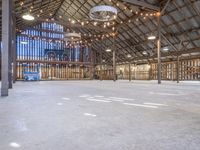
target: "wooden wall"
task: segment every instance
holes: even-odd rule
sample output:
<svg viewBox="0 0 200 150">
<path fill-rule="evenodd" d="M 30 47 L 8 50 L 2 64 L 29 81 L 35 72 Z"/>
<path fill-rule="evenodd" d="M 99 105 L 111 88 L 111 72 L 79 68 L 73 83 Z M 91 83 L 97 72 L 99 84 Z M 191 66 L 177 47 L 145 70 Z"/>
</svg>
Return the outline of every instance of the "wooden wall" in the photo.
<svg viewBox="0 0 200 150">
<path fill-rule="evenodd" d="M 180 60 L 179 65 L 178 65 L 176 61 L 172 62 L 162 63 L 162 79 L 165 80 L 177 80 L 177 76 L 179 77 L 180 80 L 200 80 L 200 59 L 194 59 L 192 60 Z M 157 79 L 157 64 L 151 64 L 151 76 L 150 78 L 154 80 Z M 179 69 L 178 69 L 179 71 L 178 76 L 177 74 L 177 65 Z"/>
<path fill-rule="evenodd" d="M 198 59 L 184 60 L 180 60 L 178 65 L 177 61 L 168 62 L 162 63 L 162 69 L 161 73 L 162 75 L 162 80 L 177 80 L 177 75 L 179 78 L 179 80 L 200 80 L 200 58 Z M 134 80 L 157 80 L 157 63 L 150 63 L 152 64 L 137 65 L 131 64 L 130 68 L 131 70 L 131 79 Z M 117 65 L 116 74 L 117 72 L 117 78 L 123 80 L 128 80 L 129 78 L 129 64 L 124 64 L 126 65 Z M 112 80 L 113 78 L 112 66 L 108 66 L 110 67 L 103 67 L 102 72 L 102 79 L 105 80 Z M 100 67 L 99 65 L 96 69 L 96 73 L 99 77 L 100 75 Z M 177 71 L 179 71 L 178 75 Z"/>
<path fill-rule="evenodd" d="M 61 64 L 57 64 L 39 63 L 41 64 L 36 64 L 39 65 L 40 79 L 43 80 L 70 80 L 77 79 L 75 80 L 91 79 L 92 77 L 92 73 L 91 69 L 93 69 L 89 66 L 77 65 Z M 23 64 L 24 63 L 18 63 L 17 68 L 17 80 L 23 80 L 23 74 L 25 67 Z M 36 66 L 35 64 L 31 63 L 28 63 L 28 67 L 33 70 L 36 70 Z M 34 68 L 35 66 L 35 69 L 32 68 Z"/>
</svg>

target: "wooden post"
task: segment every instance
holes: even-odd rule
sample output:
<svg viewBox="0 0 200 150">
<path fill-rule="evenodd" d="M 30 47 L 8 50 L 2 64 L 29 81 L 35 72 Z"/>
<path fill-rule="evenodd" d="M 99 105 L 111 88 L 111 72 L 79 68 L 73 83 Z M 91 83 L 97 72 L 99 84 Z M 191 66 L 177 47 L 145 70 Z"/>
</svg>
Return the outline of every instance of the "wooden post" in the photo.
<svg viewBox="0 0 200 150">
<path fill-rule="evenodd" d="M 100 57 L 100 81 L 104 80 L 103 79 L 103 78 L 102 75 L 103 77 L 102 66 L 102 52 L 103 50 L 101 48 Z"/>
<path fill-rule="evenodd" d="M 177 83 L 179 83 L 179 56 L 177 56 Z"/>
<path fill-rule="evenodd" d="M 129 62 L 129 81 L 131 81 L 131 62 Z"/>
<path fill-rule="evenodd" d="M 116 53 L 115 40 L 115 35 L 113 35 L 113 81 L 116 81 Z"/>
<path fill-rule="evenodd" d="M 158 84 L 161 84 L 161 50 L 160 52 L 161 48 L 161 21 L 160 23 L 161 14 L 159 14 L 158 17 L 158 35 L 157 48 L 158 62 L 158 66 L 157 64 L 158 69 L 157 67 L 158 73 L 157 75 L 158 79 Z"/>
<path fill-rule="evenodd" d="M 13 53 L 13 83 L 15 83 L 17 79 L 17 61 L 16 63 L 17 57 L 17 52 L 16 45 L 17 47 L 16 42 L 16 19 L 15 15 L 12 15 L 13 19 L 13 33 L 12 37 L 13 37 L 12 47 Z"/>
<path fill-rule="evenodd" d="M 2 56 L 1 63 L 2 67 L 1 74 L 2 72 L 1 78 L 2 76 L 1 87 L 1 96 L 8 96 L 9 81 L 9 77 L 8 74 L 10 73 L 9 66 L 10 60 L 9 53 L 11 46 L 10 47 L 11 41 L 10 43 L 11 37 L 11 33 L 10 26 L 11 22 L 12 4 L 12 0 L 2 0 Z"/>
</svg>

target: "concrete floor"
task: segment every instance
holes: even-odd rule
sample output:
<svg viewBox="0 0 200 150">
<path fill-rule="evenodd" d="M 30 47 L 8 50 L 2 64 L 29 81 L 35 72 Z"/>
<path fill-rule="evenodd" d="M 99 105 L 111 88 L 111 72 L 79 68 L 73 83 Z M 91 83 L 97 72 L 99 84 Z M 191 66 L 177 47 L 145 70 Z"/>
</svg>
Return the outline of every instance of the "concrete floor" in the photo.
<svg viewBox="0 0 200 150">
<path fill-rule="evenodd" d="M 112 81 L 45 81 L 41 82 L 18 82 L 14 85 L 14 89 L 10 91 L 10 96 L 5 98 L 0 98 L 0 150 L 11 150 L 15 149 L 24 150 L 200 150 L 200 82 L 194 83 L 190 82 L 177 84 L 174 82 L 165 82 L 161 85 L 157 85 L 155 81 L 135 81 L 131 82 L 125 81 L 119 81 L 115 83 Z"/>
</svg>

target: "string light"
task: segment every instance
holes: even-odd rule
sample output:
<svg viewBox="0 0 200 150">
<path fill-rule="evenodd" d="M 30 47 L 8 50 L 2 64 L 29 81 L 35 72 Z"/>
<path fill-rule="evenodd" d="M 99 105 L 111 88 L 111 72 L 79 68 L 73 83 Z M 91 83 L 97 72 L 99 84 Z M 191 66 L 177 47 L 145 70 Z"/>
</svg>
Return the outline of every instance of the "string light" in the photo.
<svg viewBox="0 0 200 150">
<path fill-rule="evenodd" d="M 136 21 L 139 21 L 139 16 L 143 16 L 143 19 L 145 19 L 149 16 L 159 16 L 160 14 L 160 12 L 154 13 L 146 13 L 142 12 L 140 13 L 137 11 L 133 12 L 135 11 L 129 7 L 124 4 L 122 4 L 122 7 L 123 9 L 128 11 L 132 13 L 134 12 L 137 16 L 139 14 L 138 18 L 136 18 Z M 114 24 L 115 26 L 115 22 L 107 22 L 103 24 L 103 28 L 110 27 L 108 26 L 113 25 L 112 30 L 114 31 L 115 29 Z M 79 20 L 77 20 L 77 23 L 78 23 L 83 26 L 86 24 L 88 24 L 91 22 L 87 21 L 86 22 Z M 76 23 L 76 20 L 72 20 L 73 19 L 69 18 L 68 21 L 73 24 L 75 24 Z M 116 3 L 114 4 L 119 7 L 121 5 L 120 2 L 118 2 Z M 103 38 L 105 35 L 98 35 L 99 38 Z M 28 11 L 32 12 L 33 6 L 30 6 L 30 10 Z M 23 0 L 20 4 L 21 6 L 25 4 L 24 3 Z M 99 23 L 95 22 L 93 24 L 94 26 L 98 26 L 96 25 Z M 130 19 L 129 18 L 128 23 L 130 23 L 133 21 Z M 122 24 L 127 21 L 120 21 L 121 25 Z M 116 16 L 115 14 L 114 19 L 117 19 L 117 15 Z M 43 11 L 41 8 L 40 13 L 43 13 Z M 50 13 L 48 14 L 51 16 L 54 14 Z M 107 35 L 105 36 L 108 37 L 109 37 L 109 34 L 105 34 Z M 40 17 L 40 14 L 38 14 L 37 17 Z M 59 17 L 60 18 L 62 18 L 61 14 Z M 93 35 L 89 34 L 90 37 L 93 37 L 91 36 Z M 109 2 L 112 2 L 112 0 L 109 0 Z M 47 18 L 46 21 L 49 21 Z M 97 37 L 95 34 L 94 37 Z M 102 25 L 101 23 L 98 25 Z M 111 35 L 112 35 L 114 34 L 110 34 Z M 97 38 L 96 39 L 97 41 Z"/>
<path fill-rule="evenodd" d="M 23 0 L 20 4 L 22 7 L 24 4 Z"/>
<path fill-rule="evenodd" d="M 94 26 L 98 25 L 97 24 L 97 22 L 94 22 Z"/>
</svg>

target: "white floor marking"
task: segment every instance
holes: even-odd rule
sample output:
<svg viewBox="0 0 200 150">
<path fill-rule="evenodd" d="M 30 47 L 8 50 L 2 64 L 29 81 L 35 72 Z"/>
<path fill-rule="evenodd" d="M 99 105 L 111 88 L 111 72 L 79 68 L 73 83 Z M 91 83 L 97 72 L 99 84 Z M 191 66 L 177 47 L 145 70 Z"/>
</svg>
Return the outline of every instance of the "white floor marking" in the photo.
<svg viewBox="0 0 200 150">
<path fill-rule="evenodd" d="M 14 148 L 20 148 L 21 147 L 20 144 L 13 142 L 9 144 L 11 145 L 10 146 Z"/>
<path fill-rule="evenodd" d="M 96 98 L 94 97 L 86 97 L 90 99 Z"/>
<path fill-rule="evenodd" d="M 86 100 L 99 102 L 102 102 L 109 103 L 113 101 L 102 100 L 90 98 L 86 99 Z"/>
<path fill-rule="evenodd" d="M 153 94 L 162 95 L 174 96 L 187 95 L 186 93 L 175 93 L 177 94 L 172 93 L 168 93 L 154 92 L 149 92 L 149 94 Z"/>
<path fill-rule="evenodd" d="M 97 95 L 93 96 L 96 97 L 101 98 L 105 96 L 103 96 Z"/>
<path fill-rule="evenodd" d="M 116 99 L 106 98 L 102 98 L 100 99 L 111 101 L 123 102 L 125 100 L 120 99 Z"/>
<path fill-rule="evenodd" d="M 144 105 L 140 104 L 128 103 L 122 103 L 125 105 L 136 106 L 140 107 L 153 108 L 159 108 L 156 106 Z"/>
<path fill-rule="evenodd" d="M 86 94 L 84 95 L 82 95 L 78 97 L 83 97 L 83 98 L 91 96 L 87 94 Z"/>
<path fill-rule="evenodd" d="M 131 101 L 135 99 L 124 98 L 116 97 L 110 97 L 108 98 L 113 99 L 124 100 L 128 100 L 126 101 L 131 100 Z"/>
<path fill-rule="evenodd" d="M 96 115 L 95 114 L 85 113 L 83 114 L 86 116 L 96 117 Z"/>
<path fill-rule="evenodd" d="M 63 100 L 70 100 L 70 98 L 68 98 L 62 97 Z"/>
<path fill-rule="evenodd" d="M 153 103 L 144 103 L 142 104 L 148 105 L 161 106 L 169 106 L 165 104 Z"/>
<path fill-rule="evenodd" d="M 61 106 L 62 105 L 64 104 L 62 103 L 57 103 L 57 105 Z"/>
</svg>

